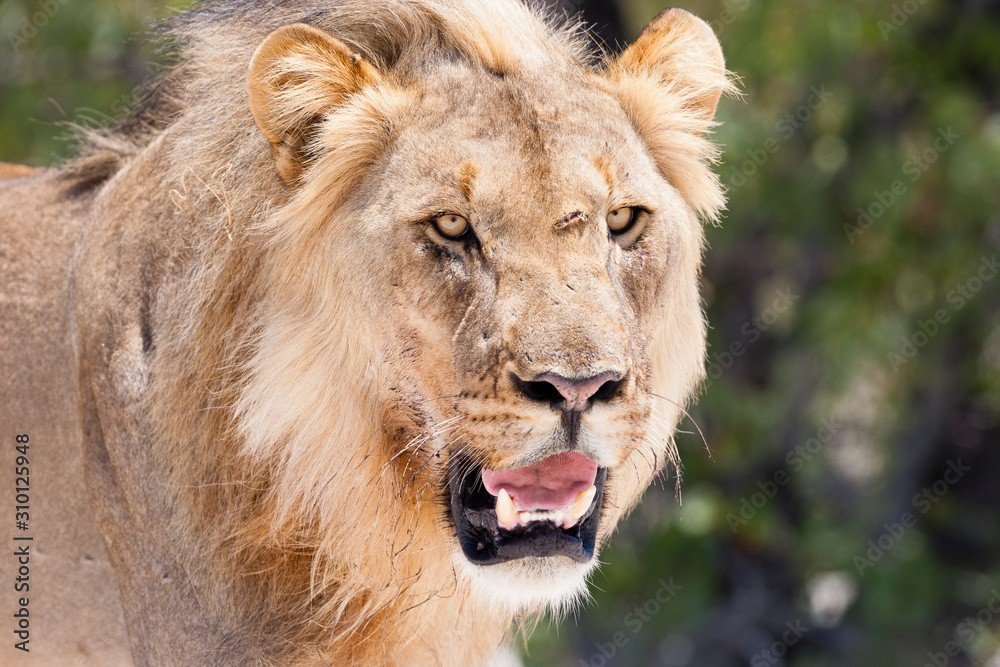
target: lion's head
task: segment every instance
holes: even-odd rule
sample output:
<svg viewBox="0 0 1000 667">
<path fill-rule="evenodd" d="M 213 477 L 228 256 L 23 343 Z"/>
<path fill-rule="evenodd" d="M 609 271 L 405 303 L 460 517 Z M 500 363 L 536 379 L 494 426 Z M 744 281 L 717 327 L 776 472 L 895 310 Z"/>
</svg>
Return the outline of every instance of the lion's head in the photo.
<svg viewBox="0 0 1000 667">
<path fill-rule="evenodd" d="M 112 360 L 123 377 L 149 378 L 142 404 L 158 468 L 168 472 L 184 556 L 199 574 L 206 556 L 217 566 L 204 585 L 250 641 L 275 644 L 287 655 L 318 645 L 328 660 L 383 661 L 430 624 L 463 624 L 469 637 L 505 631 L 515 611 L 565 603 L 579 593 L 603 543 L 660 469 L 674 458 L 673 428 L 703 375 L 705 329 L 698 293 L 703 221 L 715 219 L 724 201 L 710 166 L 717 153 L 706 137 L 720 94 L 730 88 L 718 43 L 708 26 L 681 9 L 666 10 L 620 56 L 598 56 L 578 29 L 552 27 L 516 0 L 345 0 L 321 7 L 289 0 L 277 3 L 208 2 L 171 22 L 181 58 L 117 134 L 101 136 L 77 168 L 116 174 L 102 193 L 102 215 L 119 226 L 97 227 L 76 264 L 101 266 L 101 254 L 125 237 L 146 244 L 120 246 L 135 284 L 154 284 L 132 323 L 81 311 L 81 325 L 128 337 Z M 362 640 L 405 626 L 395 639 L 361 658 Z M 118 274 L 95 271 L 95 285 Z"/>
<path fill-rule="evenodd" d="M 239 405 L 249 450 L 259 454 L 283 437 L 312 438 L 319 422 L 338 415 L 327 428 L 365 438 L 358 414 L 374 419 L 366 428 L 382 433 L 375 484 L 389 484 L 397 502 L 434 502 L 433 521 L 413 525 L 477 587 L 508 607 L 560 601 L 580 591 L 602 542 L 673 453 L 671 439 L 679 411 L 702 376 L 705 331 L 698 293 L 702 219 L 717 215 L 721 192 L 706 164 L 715 154 L 704 138 L 726 80 L 720 49 L 708 26 L 682 10 L 665 10 L 624 54 L 595 67 L 582 64 L 575 43 L 553 35 L 516 3 L 484 3 L 472 14 L 426 2 L 427 24 L 387 56 L 369 44 L 348 44 L 313 26 L 295 25 L 278 29 L 258 48 L 249 67 L 249 99 L 256 123 L 271 144 L 278 171 L 295 194 L 266 224 L 275 278 L 295 300 L 271 305 L 261 326 L 261 344 L 251 365 L 253 381 Z"/>
</svg>

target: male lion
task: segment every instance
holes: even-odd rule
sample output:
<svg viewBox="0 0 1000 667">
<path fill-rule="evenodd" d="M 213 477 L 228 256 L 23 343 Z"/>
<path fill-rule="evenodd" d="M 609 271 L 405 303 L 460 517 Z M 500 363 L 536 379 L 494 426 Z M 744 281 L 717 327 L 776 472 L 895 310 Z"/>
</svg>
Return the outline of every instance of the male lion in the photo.
<svg viewBox="0 0 1000 667">
<path fill-rule="evenodd" d="M 88 135 L 82 155 L 64 167 L 33 174 L 10 169 L 0 189 L 0 333 L 4 380 L 0 396 L 5 461 L 14 464 L 15 435 L 27 436 L 30 478 L 30 547 L 29 654 L 4 644 L 4 659 L 60 663 L 167 665 L 478 665 L 487 663 L 525 614 L 566 606 L 580 596 L 603 543 L 673 453 L 673 429 L 703 374 L 705 328 L 698 293 L 703 221 L 717 217 L 724 195 L 709 167 L 717 152 L 706 138 L 719 97 L 729 86 L 719 45 L 708 26 L 681 9 L 666 9 L 619 57 L 595 57 L 585 34 L 550 24 L 515 0 L 284 0 L 255 4 L 228 0 L 203 4 L 169 22 L 179 59 L 118 129 Z M 20 567 L 7 556 L 4 582 Z"/>
</svg>

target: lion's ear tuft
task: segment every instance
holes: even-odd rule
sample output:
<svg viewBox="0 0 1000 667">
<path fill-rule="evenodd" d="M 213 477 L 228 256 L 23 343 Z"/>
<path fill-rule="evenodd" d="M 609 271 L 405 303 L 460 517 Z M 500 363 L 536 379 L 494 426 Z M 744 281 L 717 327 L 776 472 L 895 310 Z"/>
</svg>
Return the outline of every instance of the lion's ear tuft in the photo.
<svg viewBox="0 0 1000 667">
<path fill-rule="evenodd" d="M 379 73 L 344 44 L 324 31 L 305 24 L 293 24 L 279 29 L 270 34 L 257 49 L 250 62 L 247 85 L 251 112 L 257 125 L 271 144 L 278 172 L 286 182 L 294 181 L 302 172 L 305 149 L 309 139 L 309 129 L 327 113 L 344 104 L 351 95 L 381 80 Z"/>
</svg>

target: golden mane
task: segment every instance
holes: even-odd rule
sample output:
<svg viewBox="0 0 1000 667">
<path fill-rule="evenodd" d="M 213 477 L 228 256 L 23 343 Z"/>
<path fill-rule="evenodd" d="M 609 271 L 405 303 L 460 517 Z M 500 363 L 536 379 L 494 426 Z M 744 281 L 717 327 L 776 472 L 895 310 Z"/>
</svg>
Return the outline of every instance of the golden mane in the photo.
<svg viewBox="0 0 1000 667">
<path fill-rule="evenodd" d="M 282 26 L 297 23 L 314 25 L 332 34 L 382 71 L 391 71 L 400 82 L 419 79 L 421 69 L 434 59 L 462 59 L 482 66 L 500 75 L 549 66 L 596 66 L 599 49 L 580 23 L 517 3 L 482 0 L 392 0 L 374 3 L 357 0 L 340 0 L 322 7 L 298 0 L 288 0 L 257 4 L 225 0 L 205 3 L 161 23 L 156 32 L 172 65 L 138 91 L 135 108 L 122 123 L 110 130 L 90 130 L 83 133 L 80 157 L 74 168 L 108 176 L 169 127 L 180 122 L 183 116 L 201 113 L 215 117 L 220 111 L 242 117 L 243 124 L 222 123 L 212 129 L 249 130 L 247 106 L 236 102 L 245 99 L 246 64 L 254 50 L 269 33 Z"/>
</svg>

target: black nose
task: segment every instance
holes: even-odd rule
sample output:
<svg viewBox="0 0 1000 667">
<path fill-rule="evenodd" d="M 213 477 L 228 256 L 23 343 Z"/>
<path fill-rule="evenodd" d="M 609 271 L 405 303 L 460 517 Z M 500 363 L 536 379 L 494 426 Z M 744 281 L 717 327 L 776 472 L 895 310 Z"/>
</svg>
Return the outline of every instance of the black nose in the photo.
<svg viewBox="0 0 1000 667">
<path fill-rule="evenodd" d="M 569 378 L 553 373 L 545 373 L 530 381 L 526 381 L 511 372 L 511 379 L 520 392 L 525 396 L 533 400 L 546 402 L 565 412 L 582 412 L 588 409 L 594 402 L 608 399 L 616 392 L 622 383 L 623 374 L 613 371 L 607 371 L 596 375 L 583 378 Z"/>
</svg>

